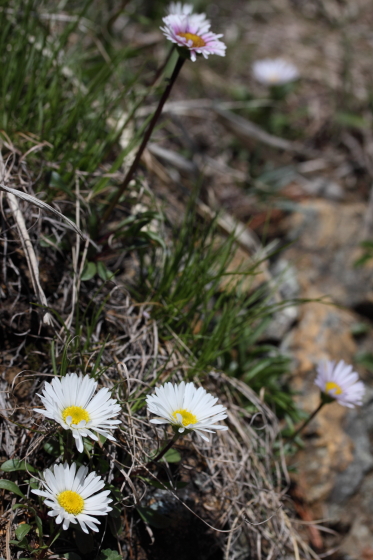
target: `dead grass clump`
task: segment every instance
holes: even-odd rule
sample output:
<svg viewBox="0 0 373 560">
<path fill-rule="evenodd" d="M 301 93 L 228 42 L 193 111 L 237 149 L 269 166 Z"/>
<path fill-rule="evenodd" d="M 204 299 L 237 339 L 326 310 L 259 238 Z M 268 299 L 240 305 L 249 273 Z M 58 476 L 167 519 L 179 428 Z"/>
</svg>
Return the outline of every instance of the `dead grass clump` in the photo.
<svg viewBox="0 0 373 560">
<path fill-rule="evenodd" d="M 162 325 L 151 317 L 152 303 L 136 303 L 122 284 L 114 279 L 104 281 L 98 276 L 86 282 L 81 280 L 89 243 L 85 244 L 54 218 L 38 215 L 28 201 L 18 201 L 18 208 L 26 229 L 20 229 L 9 200 L 2 199 L 1 263 L 1 357 L 0 404 L 2 420 L 0 431 L 1 462 L 14 459 L 14 468 L 6 468 L 1 477 L 17 486 L 22 493 L 16 497 L 6 485 L 2 487 L 0 531 L 4 537 L 0 553 L 8 560 L 17 527 L 25 523 L 31 526 L 28 538 L 30 550 L 37 551 L 41 541 L 39 521 L 47 534 L 45 554 L 62 554 L 67 543 L 60 538 L 52 545 L 48 535 L 48 520 L 45 507 L 38 505 L 30 491 L 42 471 L 61 459 L 61 433 L 32 411 L 41 404 L 37 394 L 51 376 L 73 371 L 91 375 L 110 390 L 122 404 L 121 424 L 116 432 L 117 443 L 86 445 L 81 461 L 86 461 L 103 476 L 115 499 L 115 512 L 103 526 L 98 541 L 90 537 L 91 557 L 105 547 L 117 548 L 123 558 L 187 558 L 196 549 L 200 559 L 279 558 L 291 553 L 299 556 L 298 547 L 302 547 L 305 556 L 310 555 L 292 527 L 288 502 L 284 503 L 288 479 L 282 455 L 278 423 L 274 414 L 246 384 L 213 370 L 191 379 L 192 358 L 175 334 L 166 338 L 162 332 Z M 179 441 L 164 462 L 148 465 L 153 453 L 169 435 L 148 423 L 144 398 L 155 386 L 171 379 L 176 382 L 186 378 L 203 385 L 227 406 L 229 431 L 214 436 L 209 444 L 189 435 Z M 33 195 L 33 180 L 24 160 L 8 144 L 4 165 L 8 183 Z M 71 543 L 83 558 L 87 558 L 74 532 L 70 530 Z M 33 253 L 33 264 L 26 256 L 24 232 Z M 13 508 L 17 501 L 25 506 Z"/>
</svg>

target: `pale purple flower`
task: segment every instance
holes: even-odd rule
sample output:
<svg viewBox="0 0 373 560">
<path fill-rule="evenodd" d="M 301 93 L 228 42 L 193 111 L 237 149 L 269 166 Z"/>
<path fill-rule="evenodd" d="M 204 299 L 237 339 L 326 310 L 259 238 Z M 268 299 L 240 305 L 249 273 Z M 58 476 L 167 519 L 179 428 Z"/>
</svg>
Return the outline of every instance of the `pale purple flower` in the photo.
<svg viewBox="0 0 373 560">
<path fill-rule="evenodd" d="M 190 57 L 192 61 L 196 60 L 198 54 L 202 54 L 206 59 L 211 54 L 215 54 L 221 56 L 225 56 L 226 45 L 219 39 L 224 35 L 210 32 L 210 22 L 206 18 L 205 14 L 171 14 L 162 19 L 165 25 L 161 29 L 166 37 L 171 41 L 181 47 L 187 48 L 190 52 Z"/>
<path fill-rule="evenodd" d="M 347 364 L 342 360 L 337 363 L 334 361 L 326 360 L 319 363 L 317 370 L 318 374 L 315 380 L 315 383 L 323 393 L 333 398 L 342 405 L 353 409 L 357 405 L 361 405 L 365 389 L 363 382 L 359 381 L 359 377 L 357 373 L 353 371 L 353 367 Z"/>
<path fill-rule="evenodd" d="M 207 393 L 203 387 L 196 388 L 192 382 L 187 383 L 181 382 L 178 386 L 169 382 L 160 387 L 155 389 L 155 394 L 147 396 L 146 401 L 149 412 L 157 415 L 157 418 L 151 419 L 150 422 L 156 424 L 171 424 L 180 433 L 187 431 L 196 431 L 204 440 L 208 441 L 208 438 L 201 432 L 207 432 L 214 433 L 215 430 L 228 430 L 226 426 L 215 423 L 226 418 L 227 416 L 225 407 L 216 403 L 218 399 Z"/>
<path fill-rule="evenodd" d="M 286 83 L 291 82 L 299 78 L 299 72 L 295 65 L 281 58 L 275 59 L 266 59 L 255 61 L 252 67 L 253 74 L 257 81 L 265 85 L 271 86 L 272 85 L 282 85 Z"/>
<path fill-rule="evenodd" d="M 167 9 L 167 13 L 170 15 L 187 15 L 192 13 L 193 11 L 193 6 L 189 4 L 184 4 L 181 2 L 171 2 Z"/>
</svg>

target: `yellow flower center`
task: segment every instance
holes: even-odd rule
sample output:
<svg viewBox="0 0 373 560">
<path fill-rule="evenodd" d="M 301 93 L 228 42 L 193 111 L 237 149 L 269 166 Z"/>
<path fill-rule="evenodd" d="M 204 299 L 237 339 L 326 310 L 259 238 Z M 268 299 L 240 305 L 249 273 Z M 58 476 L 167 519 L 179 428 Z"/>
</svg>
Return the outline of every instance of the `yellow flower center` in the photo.
<svg viewBox="0 0 373 560">
<path fill-rule="evenodd" d="M 268 81 L 273 84 L 277 83 L 279 80 L 279 76 L 277 72 L 272 72 L 268 77 Z"/>
<path fill-rule="evenodd" d="M 83 511 L 84 507 L 84 499 L 77 493 L 73 491 L 67 490 L 62 492 L 57 496 L 57 500 L 60 506 L 64 508 L 66 512 L 70 514 L 77 515 Z"/>
<path fill-rule="evenodd" d="M 191 33 L 185 32 L 181 32 L 177 34 L 179 35 L 178 36 L 185 38 L 188 42 L 192 40 L 192 47 L 197 48 L 198 48 L 202 47 L 206 45 L 205 41 L 199 36 Z"/>
<path fill-rule="evenodd" d="M 196 416 L 190 412 L 185 409 L 179 409 L 173 412 L 173 416 L 178 423 L 177 413 L 178 415 L 179 413 L 182 417 L 182 422 L 183 426 L 187 426 L 192 424 L 196 424 L 198 421 Z"/>
<path fill-rule="evenodd" d="M 77 406 L 71 406 L 66 408 L 65 408 L 62 413 L 63 420 L 65 421 L 68 416 L 72 416 L 72 424 L 78 424 L 81 420 L 85 420 L 87 423 L 90 419 L 90 417 L 88 413 L 84 408 Z"/>
<path fill-rule="evenodd" d="M 331 390 L 334 390 L 332 394 L 335 395 L 339 395 L 343 392 L 341 388 L 337 383 L 330 381 L 331 382 L 327 382 L 325 386 L 325 390 L 328 394 Z"/>
</svg>

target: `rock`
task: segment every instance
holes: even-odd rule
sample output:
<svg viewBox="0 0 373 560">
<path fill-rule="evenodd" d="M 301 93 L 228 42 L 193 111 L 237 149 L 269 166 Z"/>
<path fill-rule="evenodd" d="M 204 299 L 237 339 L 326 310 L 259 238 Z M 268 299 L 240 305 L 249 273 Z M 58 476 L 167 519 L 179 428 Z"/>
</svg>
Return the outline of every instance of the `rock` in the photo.
<svg viewBox="0 0 373 560">
<path fill-rule="evenodd" d="M 362 251 L 359 244 L 364 239 L 362 227 L 367 206 L 363 203 L 336 204 L 323 199 L 305 201 L 302 205 L 302 211 L 290 216 L 288 224 L 290 233 L 288 238 L 295 243 L 283 252 L 283 257 L 291 262 L 297 268 L 299 281 L 302 287 L 302 296 L 307 298 L 309 288 L 315 286 L 320 294 L 329 295 L 334 302 L 349 307 L 355 308 L 367 302 L 373 303 L 372 276 L 373 260 L 363 267 L 356 268 L 354 264 L 361 255 Z"/>
<path fill-rule="evenodd" d="M 309 376 L 311 372 L 320 359 L 343 359 L 349 363 L 357 350 L 357 345 L 351 333 L 352 326 L 357 322 L 356 314 L 323 302 L 321 294 L 309 286 L 307 290 L 303 291 L 302 296 L 317 300 L 302 305 L 299 309 L 299 321 L 296 329 L 294 329 L 284 343 L 283 348 L 292 355 L 295 363 L 294 368 L 296 372 L 293 382 L 297 390 L 302 390 L 305 380 L 305 376 Z"/>
<path fill-rule="evenodd" d="M 361 320 L 355 310 L 368 316 L 373 309 L 372 272 L 373 261 L 362 268 L 355 268 L 354 263 L 361 254 L 359 243 L 363 240 L 362 226 L 367 206 L 361 203 L 333 204 L 325 200 L 308 200 L 302 204 L 303 212 L 289 217 L 290 237 L 294 242 L 283 254 L 297 269 L 301 297 L 322 300 L 324 294 L 324 303 L 314 301 L 301 306 L 297 327 L 291 331 L 282 346 L 294 359 L 294 376 L 291 383 L 293 389 L 298 392 L 298 404 L 309 413 L 319 404 L 319 391 L 313 384 L 316 363 L 322 358 L 342 360 L 352 364 L 358 351 L 371 351 L 373 336 L 371 332 L 365 332 L 362 339 L 352 337 L 353 327 Z M 294 459 L 296 472 L 293 476 L 313 514 L 313 519 L 322 518 L 330 520 L 330 527 L 336 527 L 344 539 L 339 550 L 345 559 L 373 560 L 373 472 L 373 459 L 370 442 L 373 436 L 373 390 L 367 386 L 364 406 L 351 410 L 334 403 L 325 406 L 305 430 L 305 448 L 299 451 Z M 354 366 L 363 377 L 367 372 Z M 334 303 L 346 306 L 337 308 Z"/>
<path fill-rule="evenodd" d="M 273 303 L 277 303 L 279 299 L 284 301 L 296 299 L 299 295 L 299 286 L 296 269 L 285 259 L 280 259 L 270 268 L 270 273 L 272 277 L 271 283 L 279 298 L 273 299 Z M 272 340 L 281 342 L 299 316 L 299 305 L 290 305 L 275 312 L 272 319 L 263 336 Z"/>
<path fill-rule="evenodd" d="M 310 424 L 305 432 L 306 446 L 296 454 L 292 462 L 297 468 L 297 473 L 292 477 L 301 488 L 302 492 L 308 504 L 312 504 L 327 499 L 335 486 L 337 476 L 347 468 L 353 462 L 353 442 L 343 430 L 341 424 L 345 412 L 336 402 L 324 407 L 317 416 Z M 312 391 L 312 398 L 307 401 L 308 405 L 313 402 L 312 411 L 317 407 L 319 400 L 318 392 Z"/>
<path fill-rule="evenodd" d="M 301 176 L 297 176 L 297 179 L 305 191 L 308 195 L 323 197 L 327 199 L 332 200 L 338 201 L 342 200 L 344 196 L 344 192 L 342 188 L 339 184 L 324 177 L 316 177 L 312 179 L 307 179 Z"/>
<path fill-rule="evenodd" d="M 329 498 L 331 502 L 343 503 L 357 491 L 362 481 L 364 476 L 373 466 L 373 457 L 370 451 L 370 444 L 368 434 L 363 422 L 360 418 L 355 418 L 346 429 L 346 433 L 351 437 L 354 445 L 353 460 L 344 471 L 337 475 L 334 486 Z"/>
<path fill-rule="evenodd" d="M 298 393 L 298 405 L 309 414 L 316 409 L 320 401 L 320 390 L 313 384 L 316 374 L 315 367 L 321 359 L 343 359 L 349 363 L 356 351 L 356 343 L 351 333 L 351 327 L 357 321 L 354 313 L 333 306 L 315 302 L 311 302 L 301 306 L 297 328 L 291 331 L 283 348 L 293 357 L 295 374 L 291 381 L 292 389 Z M 354 461 L 354 442 L 344 429 L 344 423 L 348 410 L 335 402 L 325 406 L 305 430 L 306 443 L 305 448 L 299 451 L 294 458 L 294 464 L 298 467 L 294 478 L 305 496 L 307 503 L 312 504 L 327 499 L 335 486 L 337 478 Z M 309 286 L 307 294 L 316 298 L 321 295 Z"/>
<path fill-rule="evenodd" d="M 371 529 L 371 522 L 361 515 L 357 515 L 349 532 L 339 551 L 349 556 L 349 558 L 354 559 L 369 560 L 369 558 L 373 558 L 373 535 Z"/>
</svg>

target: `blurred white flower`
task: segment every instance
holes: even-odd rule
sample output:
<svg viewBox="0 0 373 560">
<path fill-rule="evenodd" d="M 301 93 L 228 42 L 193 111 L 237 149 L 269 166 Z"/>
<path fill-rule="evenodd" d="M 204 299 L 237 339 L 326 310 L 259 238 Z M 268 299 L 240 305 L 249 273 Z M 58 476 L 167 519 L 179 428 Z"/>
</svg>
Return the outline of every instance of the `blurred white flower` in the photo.
<svg viewBox="0 0 373 560">
<path fill-rule="evenodd" d="M 359 377 L 357 373 L 353 371 L 353 367 L 347 364 L 342 360 L 337 363 L 335 361 L 325 360 L 318 365 L 317 370 L 318 374 L 315 380 L 315 383 L 325 395 L 336 400 L 342 405 L 351 408 L 357 405 L 361 405 L 365 389 L 363 382 L 359 381 Z"/>
<path fill-rule="evenodd" d="M 227 416 L 225 407 L 221 405 L 216 405 L 217 400 L 202 387 L 196 388 L 193 383 L 189 383 L 181 382 L 178 386 L 169 382 L 161 387 L 155 389 L 155 395 L 149 395 L 146 399 L 148 411 L 159 416 L 150 420 L 151 423 L 158 424 L 170 424 L 175 427 L 178 432 L 182 433 L 187 430 L 196 431 L 204 440 L 208 441 L 208 438 L 201 432 L 207 432 L 214 433 L 215 430 L 228 430 L 226 426 L 215 424 L 217 422 L 226 418 Z"/>
<path fill-rule="evenodd" d="M 38 395 L 46 409 L 34 409 L 34 411 L 56 421 L 66 430 L 71 429 L 78 451 L 83 452 L 83 442 L 82 437 L 89 437 L 97 441 L 98 437 L 93 431 L 101 434 L 114 442 L 115 438 L 107 431 L 114 428 L 122 421 L 111 419 L 119 414 L 120 406 L 117 401 L 111 398 L 108 388 L 101 388 L 93 398 L 98 383 L 88 376 L 79 376 L 75 373 L 70 373 L 61 378 L 54 377 L 51 383 L 45 383 L 42 395 Z"/>
<path fill-rule="evenodd" d="M 221 56 L 225 56 L 226 45 L 219 40 L 223 35 L 218 35 L 210 32 L 210 23 L 206 18 L 205 14 L 171 14 L 162 19 L 166 26 L 160 28 L 166 37 L 171 41 L 181 47 L 187 48 L 190 52 L 190 57 L 192 61 L 196 60 L 198 54 L 202 54 L 206 59 L 211 54 L 215 54 Z"/>
<path fill-rule="evenodd" d="M 299 72 L 295 65 L 280 58 L 275 59 L 265 59 L 254 62 L 252 68 L 254 77 L 261 83 L 269 86 L 278 85 L 282 85 L 286 83 L 291 82 L 299 78 Z"/>
<path fill-rule="evenodd" d="M 87 527 L 96 532 L 98 531 L 97 525 L 101 522 L 92 516 L 96 515 L 100 516 L 105 515 L 113 509 L 108 504 L 113 500 L 107 497 L 111 492 L 108 490 L 95 494 L 104 487 L 104 481 L 92 471 L 87 477 L 88 468 L 84 466 L 80 467 L 76 473 L 76 463 L 74 463 L 70 466 L 66 463 L 63 465 L 54 465 L 54 470 L 46 469 L 43 474 L 44 478 L 42 482 L 45 490 L 32 490 L 33 493 L 47 498 L 44 503 L 53 510 L 48 512 L 49 516 L 56 517 L 56 524 L 63 523 L 63 530 L 68 529 L 70 522 L 74 524 L 78 522 L 85 533 L 89 533 Z"/>
<path fill-rule="evenodd" d="M 188 4 L 184 4 L 181 2 L 171 2 L 167 9 L 167 13 L 170 15 L 187 15 L 192 13 L 193 11 L 193 5 Z"/>
</svg>

